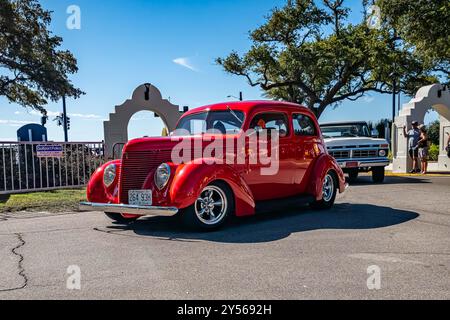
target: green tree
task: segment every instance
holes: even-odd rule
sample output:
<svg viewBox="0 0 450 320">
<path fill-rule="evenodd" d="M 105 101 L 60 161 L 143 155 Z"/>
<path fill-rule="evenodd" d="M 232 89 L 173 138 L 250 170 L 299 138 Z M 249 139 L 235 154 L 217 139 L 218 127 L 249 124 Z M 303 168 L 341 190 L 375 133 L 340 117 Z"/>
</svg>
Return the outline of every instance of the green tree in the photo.
<svg viewBox="0 0 450 320">
<path fill-rule="evenodd" d="M 5 97 L 12 103 L 17 103 L 25 107 L 30 107 L 45 114 L 46 112 L 44 107 L 47 103 L 47 98 L 55 102 L 64 95 L 77 98 L 84 93 L 79 89 L 74 87 L 67 76 L 78 71 L 76 58 L 68 51 L 58 49 L 62 42 L 62 38 L 53 35 L 48 29 L 51 22 L 51 15 L 49 11 L 44 10 L 36 0 L 0 0 L 0 95 Z"/>
<path fill-rule="evenodd" d="M 392 77 L 394 70 L 399 77 L 401 91 L 411 95 L 420 86 L 432 83 L 436 80 L 418 57 L 404 47 L 397 44 L 395 35 L 388 28 L 372 29 L 368 27 L 364 17 L 360 23 L 355 25 L 347 22 L 349 10 L 343 4 L 344 0 L 323 0 L 323 6 L 317 6 L 313 0 L 290 1 L 283 8 L 275 8 L 264 24 L 250 33 L 251 49 L 242 56 L 234 51 L 226 57 L 215 60 L 227 73 L 246 77 L 251 86 L 259 86 L 268 98 L 290 101 L 306 105 L 319 117 L 328 106 L 336 105 L 347 99 L 356 100 L 369 92 L 392 93 Z"/>
<path fill-rule="evenodd" d="M 385 129 L 386 127 L 391 128 L 392 124 L 392 121 L 388 119 L 382 119 L 374 123 L 372 122 L 368 122 L 369 128 L 370 130 L 375 129 L 377 130 L 379 134 L 379 138 L 391 139 L 389 138 L 391 137 L 386 137 L 385 133 Z"/>
<path fill-rule="evenodd" d="M 436 120 L 432 122 L 427 126 L 427 130 L 428 136 L 432 144 L 439 145 L 440 133 L 440 121 L 438 120 Z"/>
<path fill-rule="evenodd" d="M 426 67 L 436 71 L 442 82 L 449 82 L 450 74 L 450 34 L 449 30 L 450 16 L 450 1 L 446 0 L 416 0 L 412 1 L 408 0 L 376 0 L 375 4 L 379 6 L 381 10 L 382 19 L 386 27 L 395 29 L 399 38 L 403 40 L 408 47 L 424 62 Z"/>
</svg>

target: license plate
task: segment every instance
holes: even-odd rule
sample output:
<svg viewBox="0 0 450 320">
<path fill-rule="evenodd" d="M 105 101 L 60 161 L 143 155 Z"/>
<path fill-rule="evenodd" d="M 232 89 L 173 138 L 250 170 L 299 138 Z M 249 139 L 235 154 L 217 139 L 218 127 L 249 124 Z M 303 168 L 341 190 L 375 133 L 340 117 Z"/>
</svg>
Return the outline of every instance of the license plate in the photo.
<svg viewBox="0 0 450 320">
<path fill-rule="evenodd" d="M 152 204 L 152 191 L 150 190 L 129 190 L 129 204 L 131 205 L 144 206 L 151 206 Z"/>
<path fill-rule="evenodd" d="M 346 162 L 345 164 L 346 168 L 357 168 L 359 165 L 360 164 L 356 161 L 352 161 L 350 162 Z"/>
</svg>

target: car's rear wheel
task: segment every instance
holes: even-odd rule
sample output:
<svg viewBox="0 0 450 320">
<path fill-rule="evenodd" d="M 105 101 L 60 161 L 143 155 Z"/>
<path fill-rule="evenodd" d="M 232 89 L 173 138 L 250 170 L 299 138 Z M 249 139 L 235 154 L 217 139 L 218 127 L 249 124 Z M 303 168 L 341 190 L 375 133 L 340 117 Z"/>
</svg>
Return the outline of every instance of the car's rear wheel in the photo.
<svg viewBox="0 0 450 320">
<path fill-rule="evenodd" d="M 137 219 L 137 217 L 131 218 L 127 218 L 123 217 L 120 213 L 113 213 L 105 212 L 105 215 L 112 220 L 119 223 L 123 224 L 127 224 L 133 222 Z"/>
<path fill-rule="evenodd" d="M 328 172 L 325 176 L 322 183 L 322 199 L 314 202 L 310 205 L 315 209 L 322 210 L 331 208 L 333 205 L 337 194 L 338 184 L 336 176 L 333 172 Z"/>
<path fill-rule="evenodd" d="M 385 178 L 385 168 L 383 167 L 373 167 L 372 170 L 372 178 L 373 182 L 378 183 L 383 183 Z"/>
<path fill-rule="evenodd" d="M 194 204 L 187 208 L 182 210 L 180 216 L 184 223 L 188 226 L 195 229 L 212 230 L 219 228 L 225 223 L 227 217 L 231 215 L 234 209 L 233 195 L 231 189 L 224 183 L 219 181 L 210 184 L 203 189 Z"/>
<path fill-rule="evenodd" d="M 351 169 L 348 171 L 349 181 L 351 183 L 355 182 L 357 179 L 359 174 L 359 170 L 357 168 L 355 169 Z"/>
</svg>

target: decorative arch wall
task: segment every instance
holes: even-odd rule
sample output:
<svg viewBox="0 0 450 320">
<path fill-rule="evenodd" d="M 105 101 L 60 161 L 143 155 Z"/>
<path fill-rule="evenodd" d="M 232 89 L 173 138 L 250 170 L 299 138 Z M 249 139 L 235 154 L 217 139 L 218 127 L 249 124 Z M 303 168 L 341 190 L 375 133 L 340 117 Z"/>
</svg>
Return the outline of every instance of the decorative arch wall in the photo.
<svg viewBox="0 0 450 320">
<path fill-rule="evenodd" d="M 450 172 L 450 160 L 447 156 L 445 149 L 448 138 L 447 133 L 450 133 L 450 89 L 439 84 L 433 84 L 419 89 L 415 97 L 409 102 L 405 104 L 399 114 L 395 119 L 393 130 L 393 168 L 393 172 L 408 172 L 412 167 L 412 162 L 408 155 L 407 140 L 403 133 L 403 126 L 410 127 L 413 120 L 423 124 L 426 113 L 433 108 L 440 116 L 440 131 L 439 156 L 436 169 L 440 171 Z"/>
<path fill-rule="evenodd" d="M 181 116 L 178 105 L 171 104 L 168 100 L 162 98 L 161 92 L 154 86 L 150 84 L 144 84 L 137 87 L 134 91 L 131 98 L 127 100 L 121 105 L 115 107 L 115 112 L 109 115 L 109 120 L 104 122 L 105 154 L 107 158 L 112 158 L 113 154 L 113 146 L 117 143 L 126 143 L 128 140 L 128 125 L 131 118 L 135 113 L 142 111 L 150 111 L 156 113 L 162 120 L 170 132 L 174 130 L 178 121 Z"/>
</svg>

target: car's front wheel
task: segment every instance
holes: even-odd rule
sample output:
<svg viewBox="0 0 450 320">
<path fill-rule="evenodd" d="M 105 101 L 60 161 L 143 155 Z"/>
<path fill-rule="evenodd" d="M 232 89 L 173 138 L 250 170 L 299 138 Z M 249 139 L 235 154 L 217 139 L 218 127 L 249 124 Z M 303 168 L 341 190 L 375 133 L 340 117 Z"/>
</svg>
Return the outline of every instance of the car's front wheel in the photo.
<svg viewBox="0 0 450 320">
<path fill-rule="evenodd" d="M 233 196 L 231 189 L 224 182 L 214 182 L 204 188 L 193 205 L 182 210 L 180 216 L 184 223 L 188 226 L 195 229 L 212 230 L 217 229 L 225 223 L 227 217 L 231 215 L 234 209 Z"/>
<path fill-rule="evenodd" d="M 337 193 L 338 188 L 338 184 L 336 176 L 332 172 L 328 172 L 323 180 L 322 187 L 322 199 L 314 202 L 310 205 L 315 209 L 322 210 L 329 209 L 333 206 Z"/>
<path fill-rule="evenodd" d="M 378 183 L 383 183 L 385 178 L 385 168 L 383 167 L 373 167 L 372 170 L 372 178 L 373 182 Z"/>
<path fill-rule="evenodd" d="M 120 213 L 113 213 L 105 212 L 105 215 L 112 220 L 121 224 L 127 224 L 135 221 L 138 218 L 127 218 L 123 217 Z"/>
</svg>

